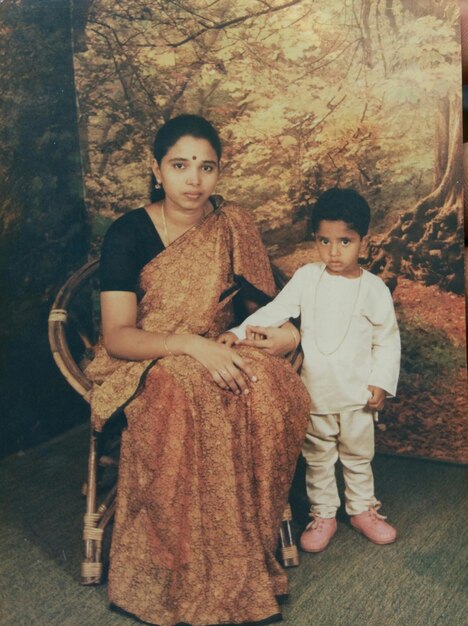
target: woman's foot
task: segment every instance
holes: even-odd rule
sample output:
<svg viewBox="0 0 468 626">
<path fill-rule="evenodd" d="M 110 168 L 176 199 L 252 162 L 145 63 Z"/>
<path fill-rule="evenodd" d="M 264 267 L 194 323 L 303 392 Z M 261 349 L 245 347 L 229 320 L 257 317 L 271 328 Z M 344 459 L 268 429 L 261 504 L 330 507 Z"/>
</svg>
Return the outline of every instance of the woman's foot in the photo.
<svg viewBox="0 0 468 626">
<path fill-rule="evenodd" d="M 351 525 L 368 539 L 374 543 L 379 545 L 383 545 L 393 543 L 397 537 L 397 530 L 386 521 L 386 518 L 378 513 L 381 504 L 378 501 L 374 506 L 370 506 L 368 511 L 350 517 L 350 521 Z"/>
<path fill-rule="evenodd" d="M 336 532 L 337 528 L 336 518 L 325 518 L 315 517 L 306 527 L 300 538 L 300 546 L 304 551 L 314 553 L 323 551 L 328 545 L 331 539 Z"/>
</svg>

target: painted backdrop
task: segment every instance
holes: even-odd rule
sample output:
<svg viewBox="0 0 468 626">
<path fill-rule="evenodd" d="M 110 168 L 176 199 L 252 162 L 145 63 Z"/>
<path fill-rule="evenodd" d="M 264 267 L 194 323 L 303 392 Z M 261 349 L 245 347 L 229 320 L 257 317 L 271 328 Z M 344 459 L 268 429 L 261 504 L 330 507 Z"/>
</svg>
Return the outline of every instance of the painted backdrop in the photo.
<svg viewBox="0 0 468 626">
<path fill-rule="evenodd" d="M 80 4 L 74 15 L 74 68 L 79 107 L 80 136 L 88 212 L 92 224 L 94 255 L 108 226 L 119 214 L 147 203 L 150 179 L 150 148 L 155 131 L 162 122 L 184 111 L 205 115 L 219 128 L 225 147 L 222 177 L 218 191 L 251 211 L 277 264 L 290 274 L 300 265 L 317 258 L 309 230 L 309 209 L 320 192 L 332 185 L 353 186 L 366 196 L 373 210 L 372 239 L 366 266 L 383 277 L 393 292 L 402 333 L 403 357 L 399 397 L 386 406 L 378 432 L 379 450 L 466 462 L 468 453 L 462 435 L 466 403 L 465 337 L 462 244 L 460 56 L 458 9 L 453 0 L 270 0 L 197 0 L 175 2 L 160 0 L 97 0 Z"/>
<path fill-rule="evenodd" d="M 1 0 L 0 5 L 0 340 L 0 458 L 44 441 L 87 418 L 87 405 L 67 384 L 54 363 L 47 340 L 47 320 L 52 301 L 69 274 L 84 262 L 89 249 L 89 237 L 86 209 L 82 193 L 81 169 L 72 53 L 70 0 Z"/>
</svg>

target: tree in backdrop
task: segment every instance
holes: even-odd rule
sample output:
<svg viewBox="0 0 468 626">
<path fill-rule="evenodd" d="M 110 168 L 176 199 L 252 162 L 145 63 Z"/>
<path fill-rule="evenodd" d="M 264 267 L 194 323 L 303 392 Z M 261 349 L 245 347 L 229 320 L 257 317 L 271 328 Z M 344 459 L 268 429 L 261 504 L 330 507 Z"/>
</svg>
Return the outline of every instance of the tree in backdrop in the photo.
<svg viewBox="0 0 468 626">
<path fill-rule="evenodd" d="M 370 266 L 393 286 L 397 272 L 459 291 L 461 287 L 460 211 L 462 206 L 457 174 L 459 100 L 456 89 L 459 51 L 457 9 L 450 1 L 353 0 L 323 4 L 302 0 L 189 2 L 150 1 L 146 3 L 99 1 L 88 7 L 86 28 L 81 32 L 85 50 L 75 57 L 82 123 L 82 140 L 86 156 L 86 184 L 97 235 L 116 214 L 145 202 L 148 194 L 150 144 L 155 128 L 175 114 L 188 110 L 206 115 L 219 127 L 227 147 L 221 192 L 253 210 L 267 243 L 275 252 L 308 238 L 307 214 L 318 193 L 330 185 L 352 185 L 365 194 L 374 209 L 374 230 L 381 235 L 371 248 Z"/>
<path fill-rule="evenodd" d="M 2 433 L 0 440 L 0 456 L 43 440 L 76 423 L 81 408 L 59 374 L 52 360 L 47 340 L 47 317 L 52 300 L 70 272 L 84 261 L 88 245 L 87 219 L 82 194 L 70 31 L 70 7 L 63 1 L 41 2 L 4 0 L 0 5 L 0 88 L 2 95 L 0 111 L 0 296 L 2 303 L 0 310 L 1 361 L 0 386 Z"/>
</svg>

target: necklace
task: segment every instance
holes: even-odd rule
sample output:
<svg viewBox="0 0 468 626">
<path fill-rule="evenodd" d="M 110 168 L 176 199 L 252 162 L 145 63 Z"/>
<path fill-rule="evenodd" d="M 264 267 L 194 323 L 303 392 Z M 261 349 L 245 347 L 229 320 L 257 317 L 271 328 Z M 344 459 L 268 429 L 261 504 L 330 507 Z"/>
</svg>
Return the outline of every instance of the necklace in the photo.
<svg viewBox="0 0 468 626">
<path fill-rule="evenodd" d="M 161 207 L 161 211 L 163 223 L 164 232 L 165 242 L 166 247 L 170 245 L 170 241 L 169 239 L 167 223 L 165 213 L 165 209 L 164 202 L 162 202 Z"/>
<path fill-rule="evenodd" d="M 167 248 L 172 242 L 169 238 L 169 236 L 167 222 L 165 212 L 165 207 L 164 200 L 161 204 L 161 212 L 164 232 L 165 244 Z M 206 209 L 207 208 L 203 207 L 203 215 L 201 219 L 192 226 L 189 229 L 198 224 L 206 217 Z"/>
<path fill-rule="evenodd" d="M 351 311 L 348 323 L 344 334 L 336 346 L 336 347 L 329 351 L 322 350 L 319 344 L 317 334 L 317 322 L 318 316 L 317 303 L 318 289 L 323 275 L 326 270 L 326 265 L 322 271 L 315 287 L 314 300 L 314 341 L 317 348 L 320 353 L 325 356 L 331 355 L 337 352 L 344 342 L 349 332 L 357 303 L 359 298 L 361 287 L 363 271 L 360 267 L 360 274 L 358 282 L 358 287 Z"/>
</svg>

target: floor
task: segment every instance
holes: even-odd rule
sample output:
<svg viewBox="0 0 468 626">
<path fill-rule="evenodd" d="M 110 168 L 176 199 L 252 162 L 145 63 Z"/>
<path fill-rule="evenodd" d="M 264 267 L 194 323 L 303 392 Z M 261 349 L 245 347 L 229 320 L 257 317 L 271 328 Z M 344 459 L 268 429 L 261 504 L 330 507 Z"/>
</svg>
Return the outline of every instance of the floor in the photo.
<svg viewBox="0 0 468 626">
<path fill-rule="evenodd" d="M 283 606 L 284 625 L 296 626 L 468 626 L 466 515 L 466 467 L 444 463 L 378 455 L 374 463 L 378 495 L 385 505 L 383 511 L 400 532 L 398 542 L 388 546 L 374 546 L 351 528 L 342 514 L 339 519 L 339 530 L 327 550 L 320 554 L 301 554 L 301 566 L 290 570 L 290 598 Z M 81 521 L 85 505 L 79 491 L 86 467 L 87 429 L 79 427 L 42 446 L 0 461 L 0 625 L 5 626 L 109 626 L 137 624 L 137 619 L 108 609 L 105 584 L 97 587 L 81 587 L 79 581 L 81 554 Z M 299 525 L 305 522 L 300 495 L 296 493 L 296 518 Z"/>
</svg>

